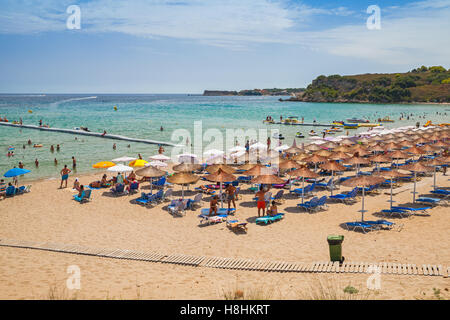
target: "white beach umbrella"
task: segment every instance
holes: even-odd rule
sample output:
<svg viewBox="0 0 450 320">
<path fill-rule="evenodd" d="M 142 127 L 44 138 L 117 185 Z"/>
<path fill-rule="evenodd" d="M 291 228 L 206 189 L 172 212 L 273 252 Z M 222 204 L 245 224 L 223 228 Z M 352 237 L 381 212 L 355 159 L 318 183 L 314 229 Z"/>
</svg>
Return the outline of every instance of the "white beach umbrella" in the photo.
<svg viewBox="0 0 450 320">
<path fill-rule="evenodd" d="M 233 159 L 241 157 L 246 155 L 246 151 L 244 150 L 245 151 L 241 151 L 235 152 L 231 154 L 230 153 L 230 158 L 234 158 Z"/>
<path fill-rule="evenodd" d="M 209 157 L 220 155 L 223 155 L 224 153 L 224 151 L 216 149 L 212 149 L 208 150 L 204 152 L 204 156 Z"/>
<path fill-rule="evenodd" d="M 277 147 L 273 150 L 280 152 L 278 151 L 283 151 L 288 149 L 290 148 L 289 146 L 284 144 L 285 145 L 282 145 L 278 147 Z"/>
<path fill-rule="evenodd" d="M 254 144 L 253 144 L 248 148 L 251 150 L 267 150 L 267 145 L 263 144 L 263 143 L 258 142 Z"/>
<path fill-rule="evenodd" d="M 185 153 L 177 156 L 178 158 L 178 162 L 183 163 L 196 163 L 200 162 L 197 160 L 197 155 L 189 153 Z"/>
<path fill-rule="evenodd" d="M 120 164 L 119 164 L 112 167 L 107 168 L 107 171 L 110 172 L 129 172 L 133 171 L 133 168 L 131 167 Z"/>
<path fill-rule="evenodd" d="M 162 154 L 158 154 L 156 155 L 150 156 L 149 158 L 150 160 L 165 161 L 170 160 L 170 157 L 166 156 Z"/>
<path fill-rule="evenodd" d="M 247 150 L 245 148 L 245 147 L 240 146 L 236 146 L 234 147 L 229 149 L 228 151 L 231 153 L 243 151 Z"/>
<path fill-rule="evenodd" d="M 150 162 L 144 165 L 147 167 L 147 166 L 160 167 L 168 167 L 168 164 L 164 162 L 160 161 L 154 161 Z"/>
<path fill-rule="evenodd" d="M 117 158 L 112 160 L 112 162 L 128 162 L 136 160 L 137 158 L 125 156 L 123 157 Z"/>
</svg>

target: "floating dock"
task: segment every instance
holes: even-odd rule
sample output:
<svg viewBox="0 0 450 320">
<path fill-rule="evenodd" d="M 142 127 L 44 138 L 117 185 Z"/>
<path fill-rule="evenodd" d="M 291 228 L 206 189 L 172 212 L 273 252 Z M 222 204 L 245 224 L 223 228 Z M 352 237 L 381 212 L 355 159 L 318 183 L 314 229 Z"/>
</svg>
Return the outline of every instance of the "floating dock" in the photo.
<svg viewBox="0 0 450 320">
<path fill-rule="evenodd" d="M 55 132 L 71 134 L 76 135 L 80 135 L 89 136 L 108 139 L 117 140 L 150 144 L 155 145 L 159 145 L 175 147 L 180 146 L 176 144 L 168 142 L 164 142 L 155 140 L 134 138 L 117 135 L 109 134 L 103 135 L 102 133 L 94 132 L 89 132 L 81 130 L 70 129 L 56 128 L 50 128 L 37 126 L 35 125 L 15 124 L 7 122 L 0 122 L 0 125 L 10 127 L 18 128 L 23 129 L 23 128 L 28 129 L 32 129 L 44 131 L 49 132 Z"/>
<path fill-rule="evenodd" d="M 286 125 L 289 126 L 305 126 L 322 127 L 335 127 L 338 125 L 329 124 L 311 123 L 293 123 L 287 124 L 283 122 L 276 122 L 272 123 L 268 122 L 265 122 L 265 124 Z"/>
</svg>

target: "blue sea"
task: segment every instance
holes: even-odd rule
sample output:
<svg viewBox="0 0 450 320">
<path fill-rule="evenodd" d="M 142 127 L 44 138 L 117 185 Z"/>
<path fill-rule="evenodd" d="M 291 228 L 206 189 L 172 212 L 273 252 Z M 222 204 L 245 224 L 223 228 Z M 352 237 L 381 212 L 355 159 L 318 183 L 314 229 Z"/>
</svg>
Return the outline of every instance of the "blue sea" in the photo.
<svg viewBox="0 0 450 320">
<path fill-rule="evenodd" d="M 98 132 L 105 130 L 109 133 L 132 137 L 170 142 L 173 130 L 183 128 L 193 133 L 194 121 L 202 121 L 203 129 L 216 128 L 225 134 L 225 129 L 278 129 L 286 138 L 282 143 L 291 144 L 297 132 L 302 132 L 306 139 L 297 139 L 298 144 L 306 141 L 310 127 L 263 124 L 263 120 L 270 114 L 277 122 L 282 114 L 283 118 L 290 116 L 304 117 L 305 122 L 330 123 L 335 120 L 343 120 L 354 117 L 368 119 L 372 122 L 381 117 L 388 116 L 396 122 L 383 124 L 388 128 L 408 125 L 423 124 L 429 119 L 436 123 L 450 122 L 450 105 L 393 105 L 285 102 L 278 102 L 279 97 L 206 97 L 198 95 L 176 94 L 122 95 L 89 94 L 79 95 L 14 95 L 2 94 L 0 98 L 0 117 L 7 117 L 10 122 L 22 118 L 24 124 L 38 125 L 40 120 L 52 127 L 73 129 L 82 126 Z M 77 160 L 77 172 L 82 173 L 95 172 L 91 165 L 99 161 L 109 160 L 122 156 L 136 156 L 139 152 L 145 159 L 152 155 L 157 154 L 158 146 L 139 143 L 132 143 L 92 137 L 78 136 L 76 140 L 74 135 L 0 126 L 0 174 L 17 165 L 20 160 L 32 172 L 23 177 L 28 180 L 33 179 L 59 177 L 59 172 L 64 164 L 72 165 L 71 157 L 75 156 Z M 34 148 L 26 144 L 29 139 L 35 144 L 42 144 L 43 148 Z M 50 152 L 50 146 L 59 144 L 61 148 L 59 152 Z M 398 121 L 401 114 L 412 114 L 409 120 Z M 7 158 L 7 153 L 10 146 L 14 148 L 15 156 Z M 35 158 L 40 162 L 39 169 L 34 166 Z M 170 147 L 165 147 L 166 154 L 170 154 Z M 58 161 L 58 166 L 53 165 L 55 157 Z M 118 147 L 113 150 L 114 142 Z M 317 132 L 323 128 L 314 128 Z M 160 131 L 161 125 L 165 130 Z"/>
</svg>

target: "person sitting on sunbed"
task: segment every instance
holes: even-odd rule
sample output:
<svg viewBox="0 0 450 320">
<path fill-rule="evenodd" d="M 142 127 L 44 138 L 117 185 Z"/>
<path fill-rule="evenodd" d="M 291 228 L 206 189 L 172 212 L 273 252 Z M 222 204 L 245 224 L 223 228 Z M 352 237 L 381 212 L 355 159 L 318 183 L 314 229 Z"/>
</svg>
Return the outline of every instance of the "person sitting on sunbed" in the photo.
<svg viewBox="0 0 450 320">
<path fill-rule="evenodd" d="M 80 191 L 80 183 L 78 179 L 79 178 L 76 178 L 73 185 L 73 189 L 78 190 L 76 191 Z"/>
<path fill-rule="evenodd" d="M 272 201 L 271 206 L 267 211 L 267 213 L 269 216 L 273 216 L 278 214 L 276 202 L 275 204 L 275 201 Z"/>
<path fill-rule="evenodd" d="M 132 181 L 136 180 L 136 175 L 133 170 L 128 176 L 127 179 L 130 181 Z"/>
<path fill-rule="evenodd" d="M 209 216 L 210 214 L 211 216 L 213 211 L 216 216 L 217 214 L 218 197 L 219 196 L 215 196 L 211 199 L 210 204 Z"/>
<path fill-rule="evenodd" d="M 82 185 L 80 185 L 78 196 L 80 199 L 83 195 L 84 191 L 84 186 Z"/>
<path fill-rule="evenodd" d="M 101 186 L 102 188 L 106 188 L 111 186 L 111 181 L 109 180 L 107 180 L 107 176 L 105 173 L 102 177 L 101 182 Z"/>
</svg>

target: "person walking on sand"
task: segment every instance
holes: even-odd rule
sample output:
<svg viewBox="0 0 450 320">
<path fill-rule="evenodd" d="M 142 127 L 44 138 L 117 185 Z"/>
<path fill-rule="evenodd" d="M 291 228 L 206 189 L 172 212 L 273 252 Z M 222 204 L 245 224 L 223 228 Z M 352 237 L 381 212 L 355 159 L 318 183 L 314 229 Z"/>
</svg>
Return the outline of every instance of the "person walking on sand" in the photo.
<svg viewBox="0 0 450 320">
<path fill-rule="evenodd" d="M 267 139 L 267 151 L 271 150 L 270 149 L 271 144 L 271 140 L 269 136 Z"/>
<path fill-rule="evenodd" d="M 256 194 L 257 199 L 258 217 L 260 217 L 260 213 L 262 208 L 263 216 L 265 215 L 265 210 L 266 206 L 264 197 L 265 197 L 266 192 L 264 190 L 262 185 L 261 184 L 260 189 Z"/>
<path fill-rule="evenodd" d="M 60 175 L 61 173 L 61 182 L 60 187 L 61 189 L 64 181 L 65 183 L 65 187 L 67 187 L 67 183 L 69 175 L 69 173 L 72 171 L 66 167 L 68 166 L 66 165 L 63 166 L 65 167 L 61 170 Z"/>
<path fill-rule="evenodd" d="M 236 209 L 236 205 L 235 201 L 236 195 L 236 188 L 231 183 L 226 187 L 225 191 L 227 195 L 228 209 L 228 213 L 230 210 L 230 206 L 232 201 L 234 209 Z"/>
</svg>

